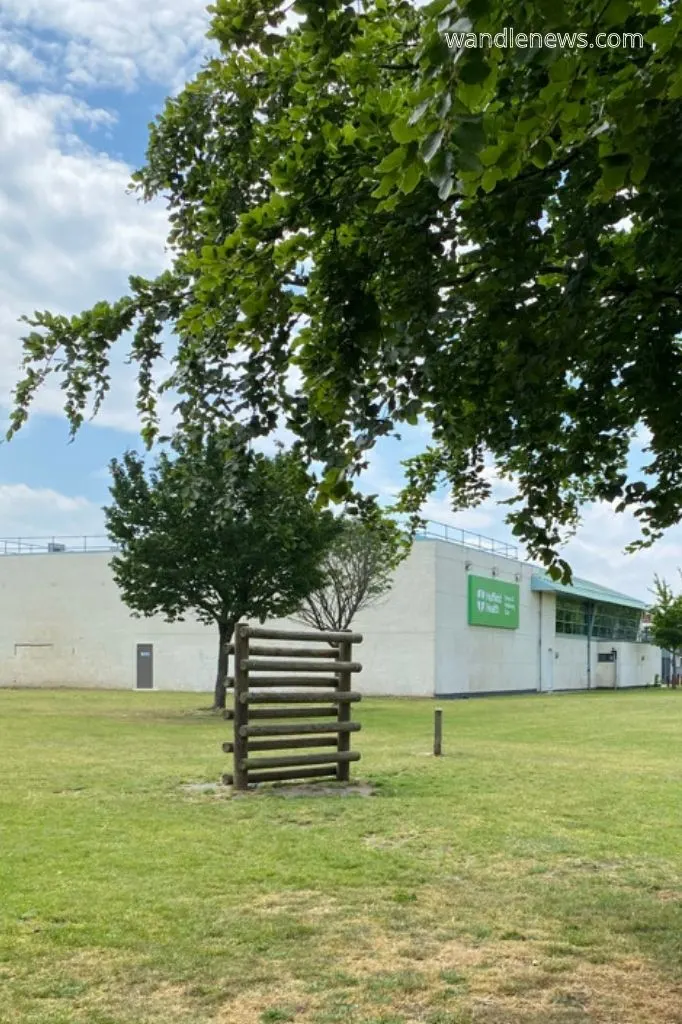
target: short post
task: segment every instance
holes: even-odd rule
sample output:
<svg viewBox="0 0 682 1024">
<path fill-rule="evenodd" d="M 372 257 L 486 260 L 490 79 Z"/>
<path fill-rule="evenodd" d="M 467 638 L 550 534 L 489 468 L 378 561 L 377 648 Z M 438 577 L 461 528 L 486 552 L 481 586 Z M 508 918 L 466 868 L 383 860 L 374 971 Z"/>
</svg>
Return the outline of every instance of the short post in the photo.
<svg viewBox="0 0 682 1024">
<path fill-rule="evenodd" d="M 436 708 L 434 714 L 434 745 L 433 750 L 434 756 L 442 756 L 442 709 Z"/>
<path fill-rule="evenodd" d="M 248 726 L 249 709 L 247 704 L 242 702 L 242 695 L 248 694 L 248 672 L 242 668 L 242 661 L 248 659 L 249 649 L 249 641 L 248 626 L 244 624 L 238 624 L 235 631 L 234 652 L 234 737 L 233 752 L 234 756 L 233 785 L 235 790 L 246 790 L 248 783 L 247 771 L 241 767 L 241 762 L 248 757 L 248 740 L 241 732 L 242 727 Z"/>
</svg>

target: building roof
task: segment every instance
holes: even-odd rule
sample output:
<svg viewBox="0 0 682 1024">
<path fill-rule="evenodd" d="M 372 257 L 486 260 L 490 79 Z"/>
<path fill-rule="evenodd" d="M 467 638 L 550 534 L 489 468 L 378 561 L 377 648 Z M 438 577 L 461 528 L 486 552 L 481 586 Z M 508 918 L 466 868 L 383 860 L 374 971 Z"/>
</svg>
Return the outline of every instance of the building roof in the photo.
<svg viewBox="0 0 682 1024">
<path fill-rule="evenodd" d="M 558 583 L 552 580 L 541 571 L 537 571 L 531 578 L 531 589 L 535 591 L 549 591 L 578 599 L 587 600 L 619 605 L 644 610 L 648 607 L 646 603 L 622 593 L 578 577 L 573 577 L 573 582 L 569 585 Z"/>
</svg>

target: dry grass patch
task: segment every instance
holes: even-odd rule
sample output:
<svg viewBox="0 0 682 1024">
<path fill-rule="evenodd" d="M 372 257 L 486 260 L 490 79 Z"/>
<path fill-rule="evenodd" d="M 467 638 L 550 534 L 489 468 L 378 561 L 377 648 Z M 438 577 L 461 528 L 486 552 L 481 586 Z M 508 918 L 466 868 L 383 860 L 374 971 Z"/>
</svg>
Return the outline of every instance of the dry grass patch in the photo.
<svg viewBox="0 0 682 1024">
<path fill-rule="evenodd" d="M 374 936 L 367 949 L 340 957 L 335 950 L 337 976 L 312 986 L 300 979 L 280 978 L 260 985 L 221 1005 L 215 1019 L 218 1024 L 261 1024 L 289 1020 L 302 1024 L 462 1024 L 665 1024 L 682 1024 L 682 990 L 645 962 L 631 958 L 604 965 L 575 961 L 557 976 L 538 943 L 495 942 L 473 947 L 457 941 L 444 942 L 426 962 L 420 961 L 417 968 L 404 969 L 400 950 L 390 935 Z"/>
</svg>

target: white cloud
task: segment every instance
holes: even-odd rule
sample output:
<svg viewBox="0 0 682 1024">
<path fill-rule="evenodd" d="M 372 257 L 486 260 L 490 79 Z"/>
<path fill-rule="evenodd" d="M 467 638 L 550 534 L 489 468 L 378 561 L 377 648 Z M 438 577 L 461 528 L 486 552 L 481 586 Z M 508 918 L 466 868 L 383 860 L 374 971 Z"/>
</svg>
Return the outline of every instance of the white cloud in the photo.
<svg viewBox="0 0 682 1024">
<path fill-rule="evenodd" d="M 82 497 L 70 497 L 50 489 L 36 489 L 23 484 L 0 485 L 0 553 L 4 542 L 15 537 L 59 539 L 61 535 L 73 537 L 82 535 L 101 536 L 105 534 L 103 515 L 99 506 Z"/>
<path fill-rule="evenodd" d="M 0 67 L 5 75 L 27 82 L 42 81 L 48 77 L 48 71 L 46 65 L 21 41 L 10 32 L 0 30 Z"/>
<path fill-rule="evenodd" d="M 126 193 L 132 168 L 90 147 L 72 135 L 74 125 L 107 126 L 112 115 L 63 95 L 40 93 L 26 96 L 15 85 L 0 82 L 0 355 L 0 401 L 7 405 L 10 391 L 17 381 L 21 349 L 19 339 L 28 329 L 17 322 L 19 315 L 43 309 L 70 315 L 104 298 L 114 299 L 125 293 L 130 273 L 154 276 L 165 266 L 166 212 L 160 203 L 145 205 Z M 96 422 L 135 431 L 139 425 L 135 408 L 134 369 L 124 366 L 125 349 L 114 357 L 115 385 Z M 35 406 L 36 411 L 59 413 L 64 401 L 57 384 L 41 391 Z"/>
<path fill-rule="evenodd" d="M 144 79 L 173 88 L 195 67 L 200 54 L 209 49 L 205 39 L 209 18 L 203 0 L 164 0 L 163 5 L 154 0 L 49 0 L 2 0 L 0 27 L 16 35 L 27 32 L 50 36 L 52 45 L 47 48 L 53 72 L 75 86 L 94 86 L 133 89 Z"/>
<path fill-rule="evenodd" d="M 678 583 L 677 567 L 682 567 L 682 525 L 667 530 L 664 537 L 650 548 L 633 554 L 624 554 L 625 547 L 640 536 L 636 518 L 631 514 L 617 513 L 605 502 L 584 509 L 582 525 L 576 535 L 566 546 L 564 555 L 572 566 L 575 574 L 647 601 L 651 600 L 650 588 L 655 574 L 665 577 L 676 587 Z"/>
</svg>

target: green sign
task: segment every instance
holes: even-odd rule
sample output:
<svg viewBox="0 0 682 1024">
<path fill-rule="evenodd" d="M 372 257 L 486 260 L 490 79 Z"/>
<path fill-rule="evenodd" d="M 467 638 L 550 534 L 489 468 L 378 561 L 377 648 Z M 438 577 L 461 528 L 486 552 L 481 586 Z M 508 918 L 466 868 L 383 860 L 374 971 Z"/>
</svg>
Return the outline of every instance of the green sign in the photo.
<svg viewBox="0 0 682 1024">
<path fill-rule="evenodd" d="M 468 624 L 474 625 L 513 629 L 519 627 L 519 586 L 515 583 L 510 583 L 493 578 L 468 575 Z"/>
</svg>

